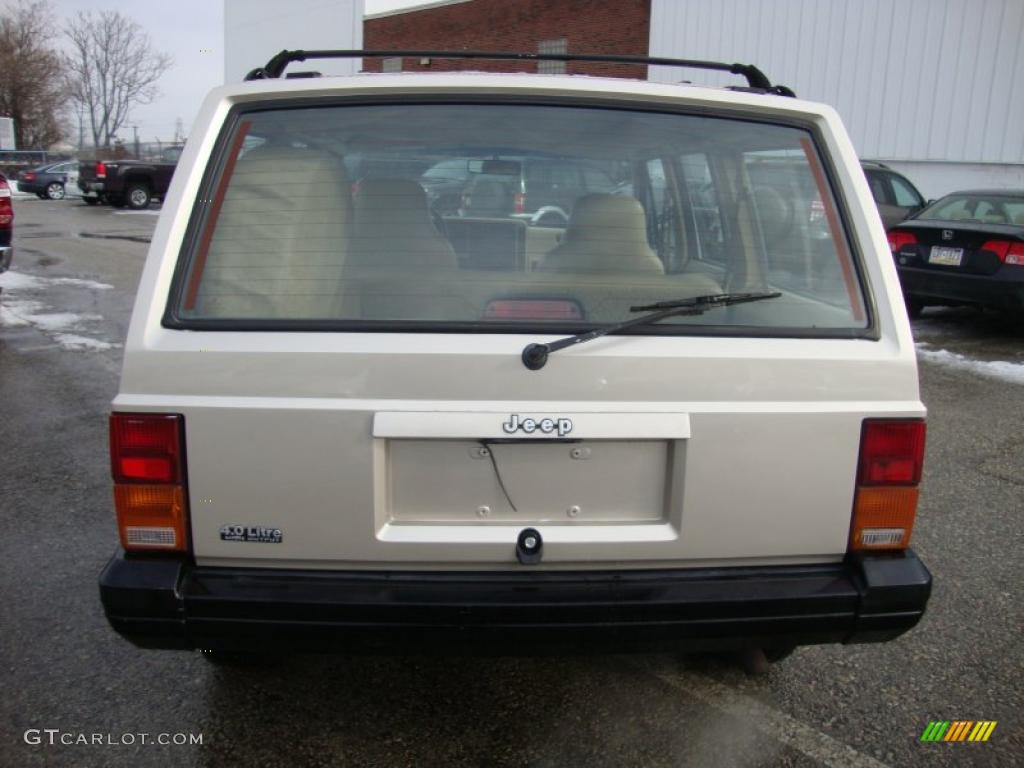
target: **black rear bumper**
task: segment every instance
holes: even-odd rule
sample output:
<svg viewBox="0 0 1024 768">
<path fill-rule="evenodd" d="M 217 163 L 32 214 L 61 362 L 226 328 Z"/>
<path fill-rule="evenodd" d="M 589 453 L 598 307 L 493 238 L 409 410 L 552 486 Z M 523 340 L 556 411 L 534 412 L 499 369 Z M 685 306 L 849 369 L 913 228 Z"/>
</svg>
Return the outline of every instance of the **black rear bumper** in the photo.
<svg viewBox="0 0 1024 768">
<path fill-rule="evenodd" d="M 592 572 L 348 572 L 198 567 L 182 561 L 115 555 L 100 576 L 100 592 L 107 618 L 115 630 L 140 647 L 230 650 L 394 650 L 407 653 L 432 649 L 535 652 L 545 650 L 713 650 L 747 647 L 781 647 L 812 643 L 885 641 L 906 632 L 920 620 L 931 591 L 931 575 L 912 551 L 891 555 L 853 556 L 836 565 Z"/>
<path fill-rule="evenodd" d="M 903 292 L 911 297 L 926 301 L 931 300 L 937 303 L 974 304 L 1007 310 L 1024 310 L 1024 267 L 1003 267 L 993 275 L 972 274 L 948 270 L 918 268 L 898 266 L 899 276 Z"/>
</svg>

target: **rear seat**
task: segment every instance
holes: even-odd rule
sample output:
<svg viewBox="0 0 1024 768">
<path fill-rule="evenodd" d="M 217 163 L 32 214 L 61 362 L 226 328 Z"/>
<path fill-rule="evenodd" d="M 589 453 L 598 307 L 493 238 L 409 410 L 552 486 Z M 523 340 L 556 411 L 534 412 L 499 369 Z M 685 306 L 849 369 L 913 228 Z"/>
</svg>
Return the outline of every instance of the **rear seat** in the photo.
<svg viewBox="0 0 1024 768">
<path fill-rule="evenodd" d="M 420 268 L 457 267 L 458 261 L 453 247 L 437 230 L 431 218 L 424 190 L 414 181 L 398 179 L 367 179 L 359 186 L 355 201 L 355 212 L 352 241 L 352 263 L 359 266 Z"/>
<path fill-rule="evenodd" d="M 336 317 L 339 312 L 339 292 L 331 286 L 338 286 L 346 254 L 346 237 L 351 215 L 350 187 L 343 164 L 332 154 L 303 148 L 263 146 L 248 151 L 238 160 L 220 212 L 204 268 L 204 276 L 196 302 L 200 313 L 224 317 Z"/>
</svg>

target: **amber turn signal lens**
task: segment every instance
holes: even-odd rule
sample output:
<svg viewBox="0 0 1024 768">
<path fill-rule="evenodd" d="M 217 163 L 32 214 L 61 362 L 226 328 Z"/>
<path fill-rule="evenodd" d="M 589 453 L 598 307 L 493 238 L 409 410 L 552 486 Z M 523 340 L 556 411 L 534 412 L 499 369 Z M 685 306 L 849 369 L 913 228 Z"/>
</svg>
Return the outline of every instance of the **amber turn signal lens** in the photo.
<svg viewBox="0 0 1024 768">
<path fill-rule="evenodd" d="M 860 487 L 856 492 L 850 542 L 850 550 L 905 549 L 909 544 L 917 508 L 919 490 L 915 487 Z"/>
<path fill-rule="evenodd" d="M 172 551 L 187 551 L 185 529 L 185 507 L 182 487 L 172 485 L 114 484 L 114 497 L 121 543 L 126 550 L 153 549 Z"/>
</svg>

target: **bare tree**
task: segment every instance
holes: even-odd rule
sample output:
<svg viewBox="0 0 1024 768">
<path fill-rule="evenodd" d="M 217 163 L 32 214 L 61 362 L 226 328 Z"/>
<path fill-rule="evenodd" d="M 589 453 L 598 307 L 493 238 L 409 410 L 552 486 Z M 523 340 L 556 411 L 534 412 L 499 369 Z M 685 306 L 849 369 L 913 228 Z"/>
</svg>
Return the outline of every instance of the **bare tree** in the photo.
<svg viewBox="0 0 1024 768">
<path fill-rule="evenodd" d="M 46 149 L 63 138 L 62 117 L 66 100 L 59 56 L 49 45 L 55 27 L 53 10 L 46 0 L 21 0 L 0 10 L 0 111 L 0 115 L 14 118 L 16 146 L 21 149 L 34 148 Z"/>
<path fill-rule="evenodd" d="M 153 50 L 149 37 L 138 23 L 116 11 L 95 12 L 80 12 L 65 27 L 64 31 L 71 44 L 71 52 L 63 57 L 69 91 L 72 99 L 83 107 L 92 134 L 94 146 L 109 148 L 118 131 L 126 122 L 133 107 L 151 102 L 158 93 L 155 83 L 172 64 L 171 56 Z"/>
</svg>

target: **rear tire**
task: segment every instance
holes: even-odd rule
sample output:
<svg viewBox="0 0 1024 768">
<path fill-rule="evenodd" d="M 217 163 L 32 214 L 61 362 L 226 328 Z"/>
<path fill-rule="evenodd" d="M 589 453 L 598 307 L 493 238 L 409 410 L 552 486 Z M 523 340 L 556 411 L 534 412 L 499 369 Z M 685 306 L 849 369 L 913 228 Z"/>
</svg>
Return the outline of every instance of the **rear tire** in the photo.
<svg viewBox="0 0 1024 768">
<path fill-rule="evenodd" d="M 796 646 L 787 646 L 783 647 L 764 648 L 764 652 L 765 656 L 768 662 L 773 664 L 781 661 L 793 654 L 796 649 Z"/>
<path fill-rule="evenodd" d="M 92 206 L 96 206 L 101 200 L 97 197 L 83 197 L 82 199 L 86 205 Z"/>
<path fill-rule="evenodd" d="M 284 657 L 271 654 L 250 652 L 208 650 L 200 652 L 202 656 L 208 663 L 217 667 L 230 668 L 243 668 L 260 667 L 264 668 L 279 665 Z"/>
<path fill-rule="evenodd" d="M 65 189 L 64 184 L 57 182 L 52 182 L 45 188 L 45 197 L 50 200 L 60 200 L 65 198 Z"/>
<path fill-rule="evenodd" d="M 125 196 L 128 207 L 134 210 L 140 210 L 147 209 L 150 205 L 152 197 L 149 187 L 143 184 L 134 183 L 129 185 L 125 192 Z"/>
<path fill-rule="evenodd" d="M 747 648 L 738 652 L 736 659 L 747 675 L 753 677 L 766 674 L 772 665 L 781 661 L 791 655 L 795 650 L 795 646 L 776 646 L 778 647 L 754 648 Z"/>
<path fill-rule="evenodd" d="M 121 208 L 125 207 L 126 203 L 125 198 L 119 195 L 107 195 L 105 199 L 107 203 L 116 208 Z"/>
<path fill-rule="evenodd" d="M 912 319 L 916 319 L 920 317 L 926 305 L 921 299 L 906 295 L 905 294 L 904 299 L 908 315 Z"/>
</svg>

